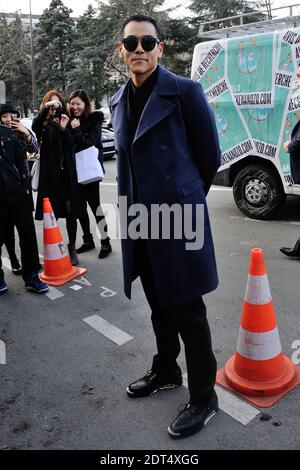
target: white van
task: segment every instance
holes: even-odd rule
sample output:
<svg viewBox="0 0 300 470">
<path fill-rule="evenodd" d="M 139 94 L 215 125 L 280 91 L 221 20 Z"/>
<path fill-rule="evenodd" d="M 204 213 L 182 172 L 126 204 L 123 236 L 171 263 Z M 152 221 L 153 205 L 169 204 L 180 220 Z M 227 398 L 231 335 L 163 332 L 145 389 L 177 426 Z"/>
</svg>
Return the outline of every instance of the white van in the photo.
<svg viewBox="0 0 300 470">
<path fill-rule="evenodd" d="M 207 31 L 203 28 L 217 22 L 230 24 L 238 18 L 242 24 L 244 15 L 203 23 L 199 35 L 204 42 L 199 43 L 194 50 L 192 69 L 192 79 L 201 83 L 214 112 L 222 151 L 222 163 L 214 183 L 233 187 L 233 193 L 235 201 L 240 210 L 248 216 L 257 219 L 270 219 L 275 217 L 283 206 L 287 195 L 300 195 L 300 185 L 295 185 L 291 175 L 289 154 L 284 151 L 283 142 L 290 140 L 292 129 L 300 117 L 300 90 L 297 86 L 296 70 L 300 61 L 300 17 L 290 16 L 284 19 L 259 22 Z"/>
</svg>

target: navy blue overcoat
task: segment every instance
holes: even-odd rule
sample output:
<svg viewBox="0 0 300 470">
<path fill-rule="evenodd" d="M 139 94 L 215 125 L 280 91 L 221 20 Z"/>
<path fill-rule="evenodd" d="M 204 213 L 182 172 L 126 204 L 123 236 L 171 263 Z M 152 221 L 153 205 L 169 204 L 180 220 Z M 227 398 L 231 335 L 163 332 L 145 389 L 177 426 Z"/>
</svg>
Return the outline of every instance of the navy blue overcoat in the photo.
<svg viewBox="0 0 300 470">
<path fill-rule="evenodd" d="M 217 286 L 218 280 L 214 250 L 206 202 L 206 196 L 219 165 L 221 152 L 213 114 L 203 92 L 201 85 L 189 79 L 177 76 L 159 65 L 157 81 L 142 114 L 131 148 L 131 152 L 138 193 L 138 201 L 149 209 L 154 204 L 191 204 L 193 218 L 195 214 L 195 204 L 204 204 L 204 244 L 200 249 L 187 251 L 185 235 L 180 239 L 148 239 L 147 244 L 159 301 L 162 307 L 166 307 L 187 301 L 214 290 Z M 111 99 L 110 104 L 117 157 L 119 196 L 127 196 L 128 208 L 133 202 L 133 188 L 129 156 L 130 148 L 127 114 L 127 82 Z M 127 297 L 131 298 L 131 283 L 138 276 L 134 270 L 133 249 L 133 239 L 122 239 L 124 290 Z M 125 214 L 124 203 L 120 208 L 120 218 L 130 223 L 132 219 Z"/>
</svg>

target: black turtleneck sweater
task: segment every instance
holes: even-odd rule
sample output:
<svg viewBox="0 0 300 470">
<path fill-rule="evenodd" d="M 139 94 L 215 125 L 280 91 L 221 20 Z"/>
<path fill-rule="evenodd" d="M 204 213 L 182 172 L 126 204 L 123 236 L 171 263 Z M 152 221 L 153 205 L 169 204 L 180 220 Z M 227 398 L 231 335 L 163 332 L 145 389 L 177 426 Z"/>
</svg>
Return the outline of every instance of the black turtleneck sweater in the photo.
<svg viewBox="0 0 300 470">
<path fill-rule="evenodd" d="M 131 79 L 130 80 L 128 88 L 127 103 L 127 117 L 129 122 L 130 144 L 133 142 L 136 130 L 138 126 L 142 113 L 147 102 L 152 92 L 154 86 L 156 82 L 158 73 L 158 68 L 156 68 L 154 72 L 150 75 L 140 87 L 136 87 Z"/>
</svg>

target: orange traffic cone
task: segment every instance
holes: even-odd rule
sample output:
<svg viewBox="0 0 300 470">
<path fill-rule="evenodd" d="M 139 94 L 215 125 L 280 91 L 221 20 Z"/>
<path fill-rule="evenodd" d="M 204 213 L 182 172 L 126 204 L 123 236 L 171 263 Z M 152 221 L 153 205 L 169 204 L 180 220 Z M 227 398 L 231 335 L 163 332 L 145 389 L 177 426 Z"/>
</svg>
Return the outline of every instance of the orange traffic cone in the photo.
<svg viewBox="0 0 300 470">
<path fill-rule="evenodd" d="M 56 285 L 54 286 L 62 285 L 75 278 L 87 272 L 86 268 L 75 267 L 71 265 L 70 258 L 66 249 L 55 217 L 48 197 L 43 199 L 44 213 L 43 217 L 44 233 L 44 270 L 40 275 L 41 279 L 51 285 Z"/>
<path fill-rule="evenodd" d="M 227 362 L 224 368 L 217 372 L 217 383 L 241 395 L 250 402 L 262 407 L 269 407 L 296 386 L 300 383 L 300 371 L 287 356 L 283 355 L 273 305 L 264 260 L 263 250 L 259 248 L 254 248 L 251 253 L 249 273 L 244 302 L 236 352 Z"/>
</svg>

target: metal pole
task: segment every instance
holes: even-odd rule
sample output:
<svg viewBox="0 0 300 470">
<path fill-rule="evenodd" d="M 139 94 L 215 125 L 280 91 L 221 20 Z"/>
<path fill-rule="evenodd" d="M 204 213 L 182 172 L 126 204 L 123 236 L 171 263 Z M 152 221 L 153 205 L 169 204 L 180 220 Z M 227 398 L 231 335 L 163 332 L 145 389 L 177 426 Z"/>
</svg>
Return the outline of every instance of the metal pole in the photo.
<svg viewBox="0 0 300 470">
<path fill-rule="evenodd" d="M 31 4 L 31 0 L 29 0 L 30 18 L 30 41 L 31 61 L 31 66 L 32 86 L 32 94 L 33 108 L 35 111 L 36 107 L 36 90 L 35 71 L 34 53 L 33 40 L 33 34 L 32 19 Z"/>
</svg>

